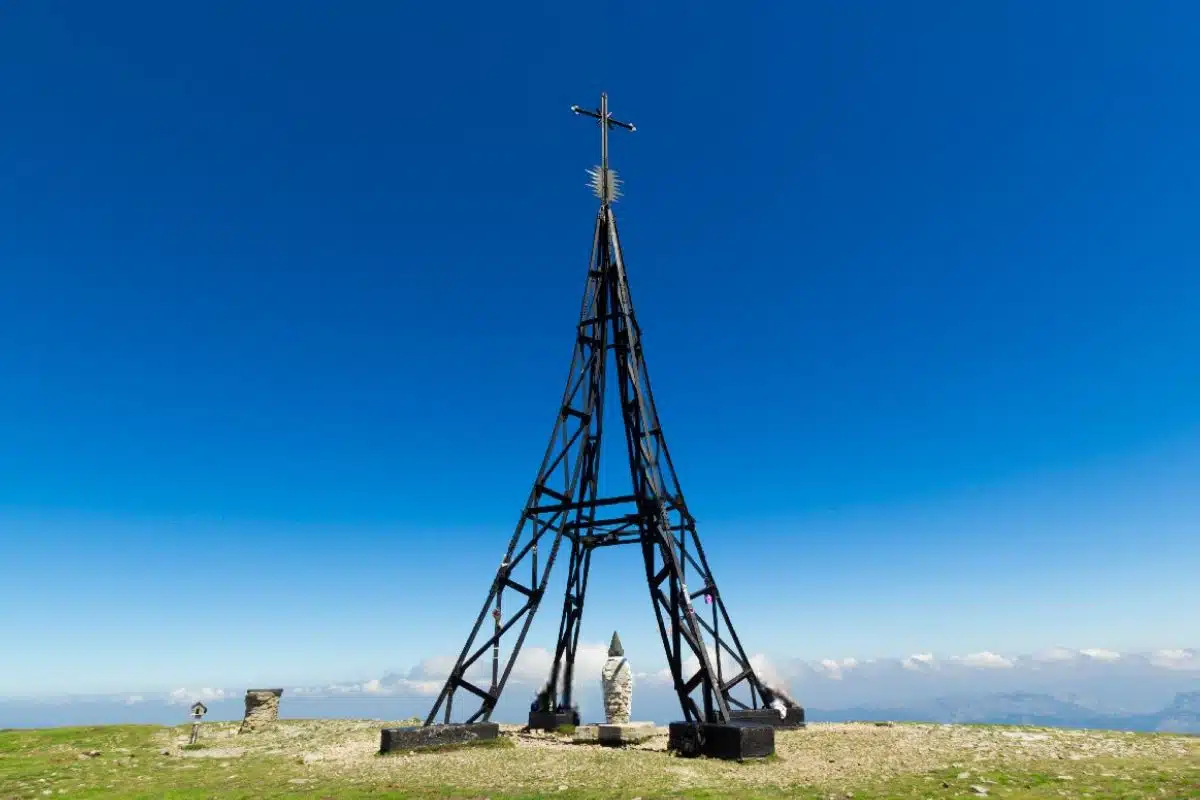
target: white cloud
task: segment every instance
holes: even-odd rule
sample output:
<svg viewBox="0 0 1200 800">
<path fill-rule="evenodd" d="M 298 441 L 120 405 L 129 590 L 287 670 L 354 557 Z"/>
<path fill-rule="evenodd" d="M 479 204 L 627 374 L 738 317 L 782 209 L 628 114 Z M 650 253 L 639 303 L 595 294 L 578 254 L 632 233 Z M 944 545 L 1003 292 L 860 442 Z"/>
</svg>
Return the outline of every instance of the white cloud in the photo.
<svg viewBox="0 0 1200 800">
<path fill-rule="evenodd" d="M 1055 647 L 1033 654 L 1032 659 L 1038 662 L 1069 662 L 1084 657 L 1097 661 L 1110 662 L 1119 660 L 1122 656 L 1119 652 L 1104 649 L 1088 648 L 1077 650 L 1059 647 Z"/>
<path fill-rule="evenodd" d="M 1012 661 L 1004 657 L 989 651 L 984 651 L 960 657 L 954 657 L 953 660 L 964 665 L 968 666 L 984 668 L 1010 668 L 1014 665 Z"/>
<path fill-rule="evenodd" d="M 653 673 L 638 673 L 644 678 L 646 683 L 657 684 L 670 685 L 672 681 L 672 677 L 669 668 L 664 667 Z"/>
<path fill-rule="evenodd" d="M 330 694 L 349 694 L 360 693 L 362 690 L 362 684 L 354 683 L 348 684 L 331 684 L 325 687 L 324 692 Z"/>
<path fill-rule="evenodd" d="M 403 685 L 406 690 L 418 695 L 431 697 L 439 694 L 443 688 L 444 682 L 440 681 L 406 681 Z M 394 692 L 398 694 L 401 692 Z"/>
<path fill-rule="evenodd" d="M 608 644 L 580 644 L 577 650 L 575 664 L 575 676 L 593 676 L 599 675 L 608 656 Z"/>
<path fill-rule="evenodd" d="M 793 680 L 800 682 L 800 701 L 821 708 L 833 708 L 868 702 L 889 703 L 901 698 L 933 696 L 950 688 L 982 692 L 1021 689 L 1067 691 L 1078 680 L 1098 681 L 1105 686 L 1135 685 L 1145 692 L 1178 691 L 1179 680 L 1191 681 L 1200 670 L 1200 649 L 1162 649 L 1152 652 L 1121 653 L 1099 648 L 1074 649 L 1055 647 L 1026 657 L 1004 656 L 988 650 L 950 658 L 937 658 L 931 653 L 914 653 L 906 657 L 877 659 L 835 658 L 807 662 L 791 659 L 777 664 L 760 652 L 750 657 L 751 664 L 764 684 L 791 691 Z M 451 655 L 425 659 L 412 669 L 392 672 L 375 678 L 288 689 L 289 695 L 302 698 L 357 695 L 377 697 L 431 698 L 440 693 L 454 659 Z M 511 673 L 505 695 L 531 697 L 547 678 L 553 653 L 543 648 L 531 647 L 523 649 Z M 128 705 L 166 703 L 173 705 L 240 699 L 242 689 L 180 688 L 166 694 L 154 693 L 107 695 L 106 700 Z M 655 667 L 663 663 L 661 654 L 655 653 L 633 666 L 643 668 L 635 674 L 636 691 L 644 698 L 659 698 L 661 692 L 671 693 L 672 677 L 667 669 Z M 576 692 L 592 691 L 607 654 L 606 643 L 581 643 L 576 659 L 575 682 Z M 468 671 L 468 679 L 486 688 L 492 678 L 489 652 Z M 685 676 L 690 676 L 698 666 L 694 657 L 684 661 Z M 727 675 L 732 660 L 723 658 Z M 61 702 L 83 702 L 77 697 Z"/>
<path fill-rule="evenodd" d="M 1200 670 L 1200 660 L 1194 650 L 1172 649 L 1164 649 L 1153 652 L 1150 656 L 1150 662 L 1154 665 L 1165 669 L 1178 670 Z"/>
<path fill-rule="evenodd" d="M 915 670 L 933 669 L 937 667 L 934 657 L 931 653 L 919 653 L 911 655 L 902 662 L 902 666 L 906 669 Z"/>
<path fill-rule="evenodd" d="M 857 660 L 853 658 L 845 658 L 840 661 L 833 659 L 825 659 L 820 662 L 820 668 L 826 672 L 827 677 L 836 680 L 840 680 L 845 672 L 854 669 L 858 664 Z"/>
<path fill-rule="evenodd" d="M 383 679 L 373 679 L 359 683 L 310 688 L 303 693 L 310 696 L 319 696 L 327 694 L 369 694 L 385 696 L 405 697 L 420 696 L 418 697 L 436 696 L 444 686 L 444 681 L 411 681 L 386 675 Z"/>
<path fill-rule="evenodd" d="M 664 667 L 654 672 L 647 672 L 637 673 L 635 677 L 651 685 L 672 686 L 673 680 L 669 668 Z M 686 680 L 699 669 L 699 659 L 693 655 L 685 658 L 682 664 L 682 673 Z M 722 657 L 721 665 L 727 678 L 734 662 L 726 652 Z M 755 659 L 769 669 L 774 670 L 773 674 L 778 678 L 778 672 L 766 660 L 761 654 L 750 658 L 752 665 L 756 663 Z M 709 645 L 706 649 L 710 664 L 715 667 L 716 651 Z M 770 681 L 760 674 L 760 678 Z M 601 666 L 602 662 L 597 667 Z"/>
<path fill-rule="evenodd" d="M 527 684 L 540 688 L 548 680 L 553 660 L 553 653 L 546 648 L 526 646 L 520 651 L 509 677 L 509 684 Z M 406 679 L 389 676 L 384 676 L 384 682 L 403 682 L 413 687 L 423 686 L 432 683 L 438 686 L 432 693 L 439 692 L 455 663 L 456 658 L 451 656 L 438 656 L 424 660 L 410 670 Z M 597 643 L 580 643 L 576 651 L 575 675 L 590 675 L 599 673 L 607 656 L 608 645 Z M 491 659 L 486 653 L 468 669 L 465 677 L 469 680 L 491 683 Z"/>
<path fill-rule="evenodd" d="M 410 670 L 407 679 L 416 681 L 431 680 L 444 681 L 457 660 L 452 656 L 436 656 L 423 660 Z M 482 659 L 474 665 L 476 671 L 482 668 Z"/>
<path fill-rule="evenodd" d="M 760 680 L 770 687 L 782 688 L 786 690 L 788 682 L 777 667 L 763 654 L 755 654 L 749 658 L 751 666 Z"/>
<path fill-rule="evenodd" d="M 547 649 L 539 647 L 527 647 L 522 649 L 510 675 L 510 682 L 541 688 L 548 680 L 553 662 L 553 653 Z M 582 643 L 577 647 L 574 669 L 575 676 L 599 675 L 607 656 L 608 648 L 607 644 L 591 643 Z"/>
<path fill-rule="evenodd" d="M 408 671 L 407 676 L 390 672 L 380 677 L 361 682 L 328 685 L 323 687 L 301 687 L 293 690 L 294 694 L 311 696 L 362 694 L 385 696 L 406 696 L 435 697 L 440 693 L 456 660 L 453 656 L 437 656 L 425 659 Z M 524 647 L 520 653 L 509 676 L 505 691 L 532 692 L 540 688 L 549 677 L 553 656 L 547 649 L 539 647 Z M 576 684 L 580 675 L 597 675 L 601 670 L 608 648 L 607 644 L 581 643 L 576 652 L 575 666 Z M 465 678 L 486 688 L 491 682 L 491 659 L 485 654 L 468 669 Z"/>
<path fill-rule="evenodd" d="M 209 701 L 220 700 L 234 696 L 223 689 L 204 688 L 194 689 L 179 688 L 169 693 L 167 697 L 167 702 L 172 705 L 183 704 L 190 704 L 197 701 Z"/>
<path fill-rule="evenodd" d="M 412 681 L 392 675 L 386 675 L 382 678 L 372 679 L 358 683 L 332 684 L 322 687 L 297 688 L 292 691 L 298 695 L 317 697 L 332 695 L 345 695 L 366 694 L 383 696 L 420 697 L 436 696 L 442 689 L 444 681 L 433 680 L 425 681 Z"/>
</svg>

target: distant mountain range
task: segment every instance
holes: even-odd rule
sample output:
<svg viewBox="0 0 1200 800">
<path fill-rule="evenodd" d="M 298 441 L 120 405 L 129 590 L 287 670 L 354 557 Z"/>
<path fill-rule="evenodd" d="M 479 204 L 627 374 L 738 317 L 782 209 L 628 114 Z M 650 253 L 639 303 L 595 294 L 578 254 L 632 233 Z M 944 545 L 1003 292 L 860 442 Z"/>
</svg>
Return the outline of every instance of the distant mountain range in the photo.
<svg viewBox="0 0 1200 800">
<path fill-rule="evenodd" d="M 1200 734 L 1200 692 L 1177 693 L 1172 704 L 1158 711 L 1142 713 L 1107 713 L 1090 708 L 1079 703 L 1045 694 L 1025 693 L 1000 693 L 942 698 L 910 707 L 858 707 L 832 710 L 808 709 L 807 718 L 813 721 L 909 721 L 943 723 L 978 723 Z"/>
</svg>

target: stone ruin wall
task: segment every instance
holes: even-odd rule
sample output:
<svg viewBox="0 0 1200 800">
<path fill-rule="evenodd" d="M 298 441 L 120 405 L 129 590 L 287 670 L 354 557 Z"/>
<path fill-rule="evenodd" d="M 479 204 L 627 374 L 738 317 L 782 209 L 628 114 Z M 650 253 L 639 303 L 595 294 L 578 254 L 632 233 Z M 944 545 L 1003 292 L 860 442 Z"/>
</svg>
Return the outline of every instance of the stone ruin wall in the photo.
<svg viewBox="0 0 1200 800">
<path fill-rule="evenodd" d="M 253 689 L 246 692 L 244 718 L 238 733 L 253 732 L 270 726 L 277 721 L 279 712 L 279 704 L 283 689 Z"/>
</svg>

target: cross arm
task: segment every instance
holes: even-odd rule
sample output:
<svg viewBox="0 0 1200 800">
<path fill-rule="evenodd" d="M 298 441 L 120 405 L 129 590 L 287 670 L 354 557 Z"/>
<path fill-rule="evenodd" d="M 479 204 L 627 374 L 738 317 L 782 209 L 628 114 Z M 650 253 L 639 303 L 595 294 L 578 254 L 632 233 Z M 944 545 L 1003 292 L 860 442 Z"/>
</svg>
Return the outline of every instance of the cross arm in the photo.
<svg viewBox="0 0 1200 800">
<path fill-rule="evenodd" d="M 573 105 L 570 110 L 577 114 L 590 117 L 599 120 L 603 119 L 599 112 L 585 109 L 577 105 Z M 607 121 L 610 126 L 616 126 L 631 131 L 635 131 L 636 127 L 632 124 L 616 120 L 609 116 Z"/>
</svg>

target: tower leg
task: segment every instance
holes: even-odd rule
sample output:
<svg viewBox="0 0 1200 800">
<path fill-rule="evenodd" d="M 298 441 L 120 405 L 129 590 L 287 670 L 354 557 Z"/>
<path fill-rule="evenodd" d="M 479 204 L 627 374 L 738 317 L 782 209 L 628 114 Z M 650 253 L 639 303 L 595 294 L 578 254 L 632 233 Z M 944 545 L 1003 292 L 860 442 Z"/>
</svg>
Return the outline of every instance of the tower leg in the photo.
<svg viewBox="0 0 1200 800">
<path fill-rule="evenodd" d="M 602 421 L 607 319 L 601 271 L 590 268 L 580 312 L 570 371 L 555 424 L 534 484 L 483 607 L 424 725 L 431 725 L 443 709 L 445 723 L 449 723 L 454 696 L 461 688 L 480 700 L 479 708 L 467 718 L 467 722 L 488 721 L 516 661 L 544 592 L 563 537 L 570 539 L 574 561 L 581 566 L 587 563 L 586 552 L 579 558 L 575 552 L 579 537 L 594 515 L 598 453 Z M 490 649 L 492 654 L 491 686 L 482 689 L 475 664 Z M 506 657 L 500 653 L 502 637 L 520 623 L 520 631 Z M 497 612 L 491 635 L 481 641 L 481 629 L 488 614 Z M 598 214 L 591 260 L 596 260 L 603 222 Z M 550 545 L 544 568 L 539 572 L 539 547 L 549 540 Z M 578 637 L 577 618 L 568 640 L 571 662 Z M 517 602 L 500 602 L 505 592 Z M 581 607 L 582 589 L 577 593 Z"/>
<path fill-rule="evenodd" d="M 578 725 L 580 721 L 578 712 L 573 703 L 573 670 L 578 644 L 592 550 L 583 545 L 577 537 L 572 546 L 560 626 L 549 680 L 536 697 L 530 709 L 528 727 L 532 729 L 553 730 L 563 725 Z"/>
</svg>

